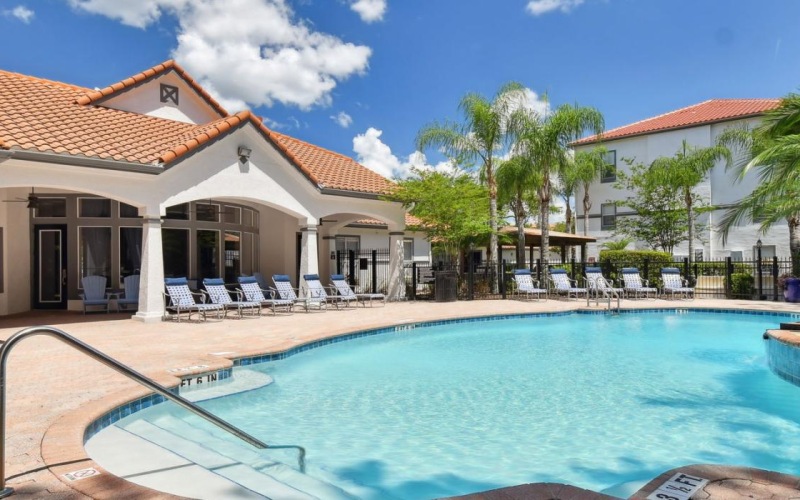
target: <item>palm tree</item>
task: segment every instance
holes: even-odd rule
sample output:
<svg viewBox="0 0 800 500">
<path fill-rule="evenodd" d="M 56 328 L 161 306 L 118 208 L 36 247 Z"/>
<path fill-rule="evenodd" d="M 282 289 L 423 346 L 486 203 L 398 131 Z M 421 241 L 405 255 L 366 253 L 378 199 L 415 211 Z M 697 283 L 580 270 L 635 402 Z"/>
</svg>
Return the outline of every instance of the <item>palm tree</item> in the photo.
<svg viewBox="0 0 800 500">
<path fill-rule="evenodd" d="M 457 164 L 479 164 L 489 190 L 490 206 L 489 221 L 492 232 L 486 258 L 491 261 L 498 244 L 497 235 L 497 186 L 495 176 L 495 165 L 498 157 L 504 152 L 508 145 L 508 132 L 507 127 L 510 115 L 524 99 L 524 88 L 520 83 L 512 82 L 504 85 L 491 101 L 480 95 L 473 93 L 466 94 L 459 103 L 459 110 L 464 114 L 464 122 L 460 124 L 451 122 L 440 123 L 436 122 L 427 125 L 421 129 L 416 138 L 416 147 L 421 151 L 433 146 Z"/>
<path fill-rule="evenodd" d="M 526 159 L 539 182 L 537 189 L 540 207 L 542 259 L 549 246 L 549 214 L 553 191 L 553 178 L 569 164 L 568 144 L 577 139 L 587 130 L 600 135 L 604 127 L 603 115 L 594 108 L 568 105 L 558 106 L 551 114 L 542 115 L 523 108 L 514 113 L 511 124 L 515 140 L 515 152 Z"/>
<path fill-rule="evenodd" d="M 783 98 L 777 108 L 767 112 L 760 126 L 755 129 L 744 127 L 728 128 L 718 139 L 719 144 L 735 148 L 741 153 L 731 167 L 735 169 L 737 181 L 741 181 L 749 172 L 756 170 L 759 182 L 754 191 L 739 201 L 725 213 L 720 224 L 724 243 L 726 241 L 731 228 L 746 220 L 759 220 L 761 233 L 765 232 L 777 223 L 786 220 L 789 232 L 789 245 L 792 262 L 792 273 L 796 276 L 800 274 L 800 95 L 792 93 Z"/>
<path fill-rule="evenodd" d="M 517 233 L 516 257 L 517 267 L 523 267 L 525 260 L 525 222 L 529 215 L 530 208 L 533 204 L 535 199 L 535 187 L 537 183 L 532 171 L 523 157 L 515 156 L 501 163 L 497 171 L 498 194 L 501 206 L 508 206 L 514 216 Z"/>
<path fill-rule="evenodd" d="M 583 188 L 583 212 L 584 228 L 583 232 L 584 236 L 588 235 L 589 212 L 592 206 L 589 189 L 591 184 L 601 177 L 602 170 L 605 166 L 605 156 L 609 150 L 602 146 L 598 146 L 589 151 L 579 151 L 575 155 L 573 176 Z"/>
<path fill-rule="evenodd" d="M 719 159 L 725 159 L 728 165 L 732 162 L 733 158 L 729 149 L 721 144 L 703 148 L 692 147 L 683 139 L 681 149 L 672 157 L 659 157 L 651 164 L 650 171 L 656 181 L 676 187 L 682 191 L 688 219 L 688 255 L 689 261 L 693 260 L 694 254 L 695 215 L 694 211 L 695 203 L 698 199 L 698 195 L 693 190 L 705 177 Z"/>
</svg>

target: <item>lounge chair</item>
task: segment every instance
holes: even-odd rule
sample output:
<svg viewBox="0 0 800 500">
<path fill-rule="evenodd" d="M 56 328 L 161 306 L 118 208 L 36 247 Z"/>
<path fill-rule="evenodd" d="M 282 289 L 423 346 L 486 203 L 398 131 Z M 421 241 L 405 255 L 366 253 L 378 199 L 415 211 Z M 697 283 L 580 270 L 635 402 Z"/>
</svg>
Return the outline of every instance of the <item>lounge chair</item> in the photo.
<svg viewBox="0 0 800 500">
<path fill-rule="evenodd" d="M 589 293 L 597 297 L 602 296 L 622 297 L 624 292 L 623 288 L 615 287 L 613 281 L 610 282 L 603 276 L 601 267 L 585 267 L 585 275 Z"/>
<path fill-rule="evenodd" d="M 83 301 L 83 313 L 86 314 L 88 307 L 100 306 L 107 314 L 109 311 L 109 295 L 106 291 L 106 285 L 107 277 L 93 275 L 81 278 L 82 287 L 84 292 L 80 296 Z"/>
<path fill-rule="evenodd" d="M 674 267 L 670 267 L 666 268 L 662 268 L 661 273 L 663 285 L 662 289 L 665 297 L 668 293 L 673 300 L 677 293 L 680 299 L 690 300 L 694 298 L 694 288 L 688 287 L 688 281 L 681 278 L 680 271 Z"/>
<path fill-rule="evenodd" d="M 133 306 L 133 308 L 138 308 L 138 303 L 140 279 L 140 275 L 134 274 L 135 275 L 130 275 L 124 278 L 123 285 L 124 290 L 116 300 L 117 310 L 119 312 L 121 308 L 127 310 L 129 306 Z"/>
<path fill-rule="evenodd" d="M 244 312 L 249 312 L 255 316 L 260 316 L 261 312 L 261 301 L 252 301 L 240 300 L 243 298 L 239 292 L 232 292 L 226 288 L 223 278 L 207 278 L 202 280 L 204 288 L 212 303 L 224 306 L 226 317 L 229 310 L 236 310 L 240 319 L 244 317 Z M 231 297 L 231 293 L 237 293 L 237 300 L 234 301 Z"/>
<path fill-rule="evenodd" d="M 577 287 L 577 281 L 570 279 L 565 269 L 554 269 L 550 271 L 550 279 L 553 292 L 559 295 L 566 295 L 567 298 L 573 297 L 578 298 L 581 296 L 588 297 L 588 289 Z"/>
<path fill-rule="evenodd" d="M 342 304 L 346 307 L 351 303 L 357 303 L 357 297 L 353 296 L 348 296 L 346 297 L 338 294 L 334 287 L 329 294 L 326 289 L 321 283 L 319 275 L 315 274 L 309 274 L 303 276 L 306 285 L 305 294 L 307 297 L 311 297 L 323 299 L 327 302 L 332 302 L 338 310 L 340 304 Z"/>
<path fill-rule="evenodd" d="M 338 293 L 339 296 L 346 297 L 355 297 L 365 308 L 368 301 L 372 308 L 373 301 L 381 301 L 385 307 L 386 297 L 383 293 L 355 293 L 345 279 L 344 275 L 338 274 L 333 274 L 331 277 L 331 282 Z"/>
<path fill-rule="evenodd" d="M 177 278 L 165 278 L 165 292 L 164 292 L 166 303 L 164 318 L 167 319 L 170 311 L 174 312 L 178 322 L 180 322 L 180 316 L 183 312 L 188 314 L 187 319 L 191 320 L 191 315 L 196 312 L 200 313 L 205 321 L 209 312 L 216 312 L 217 318 L 220 319 L 224 311 L 224 306 L 217 304 L 205 303 L 206 295 L 201 293 L 193 292 L 189 289 L 187 278 L 183 277 Z M 196 302 L 195 297 L 198 297 L 201 301 L 200 303 Z"/>
<path fill-rule="evenodd" d="M 547 297 L 547 290 L 540 288 L 538 280 L 533 280 L 532 277 L 531 271 L 527 269 L 516 269 L 514 272 L 514 278 L 516 285 L 516 289 L 514 293 L 518 298 L 523 296 L 529 299 L 535 297 L 536 302 L 541 299 L 543 293 L 546 301 Z"/>
<path fill-rule="evenodd" d="M 649 286 L 648 280 L 643 280 L 640 275 L 638 269 L 634 267 L 622 268 L 622 274 L 624 286 L 624 290 L 627 296 L 632 295 L 634 299 L 637 298 L 647 298 L 651 292 L 656 299 L 658 293 L 657 289 Z"/>
<path fill-rule="evenodd" d="M 321 311 L 327 307 L 327 303 L 323 297 L 313 297 L 309 296 L 302 298 L 298 297 L 296 289 L 292 287 L 290 279 L 288 275 L 277 274 L 272 276 L 273 282 L 280 298 L 284 300 L 290 300 L 294 303 L 302 306 L 307 313 L 311 308 L 315 308 Z"/>
<path fill-rule="evenodd" d="M 262 307 L 269 307 L 275 316 L 277 313 L 277 309 L 280 308 L 286 309 L 286 312 L 291 312 L 295 302 L 291 300 L 283 300 L 276 297 L 276 290 L 268 288 L 261 288 L 261 287 L 255 276 L 240 276 L 238 279 L 240 290 L 246 301 L 253 302 L 259 302 Z"/>
</svg>

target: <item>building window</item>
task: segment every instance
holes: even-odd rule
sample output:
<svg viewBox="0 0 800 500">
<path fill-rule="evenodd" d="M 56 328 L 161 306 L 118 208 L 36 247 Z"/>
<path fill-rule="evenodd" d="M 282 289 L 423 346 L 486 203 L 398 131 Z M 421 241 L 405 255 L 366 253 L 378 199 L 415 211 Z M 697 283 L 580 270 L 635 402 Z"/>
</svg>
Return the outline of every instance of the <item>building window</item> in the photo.
<svg viewBox="0 0 800 500">
<path fill-rule="evenodd" d="M 138 208 L 131 205 L 120 202 L 119 205 L 119 218 L 140 218 L 138 212 Z"/>
<path fill-rule="evenodd" d="M 219 222 L 220 205 L 216 204 L 196 203 L 195 205 L 196 221 L 213 222 Z"/>
<path fill-rule="evenodd" d="M 601 182 L 604 183 L 616 182 L 616 151 L 612 150 L 608 151 L 603 155 L 604 165 L 601 172 Z"/>
<path fill-rule="evenodd" d="M 100 198 L 78 198 L 79 210 L 79 217 L 86 218 L 111 218 L 111 200 Z"/>
<path fill-rule="evenodd" d="M 607 204 L 601 204 L 601 230 L 611 230 L 615 229 L 616 223 L 616 205 L 612 203 Z"/>
<path fill-rule="evenodd" d="M 404 238 L 403 243 L 404 261 L 413 261 L 414 253 L 414 238 Z"/>
<path fill-rule="evenodd" d="M 224 235 L 224 255 L 225 261 L 224 278 L 227 283 L 236 283 L 237 277 L 241 275 L 241 256 L 242 244 L 241 246 L 242 233 L 233 231 L 225 231 Z"/>
<path fill-rule="evenodd" d="M 213 230 L 197 230 L 197 279 L 200 281 L 205 278 L 215 278 L 219 277 L 218 263 L 219 247 L 219 231 Z"/>
<path fill-rule="evenodd" d="M 142 234 L 142 228 L 138 227 L 120 227 L 120 233 L 119 248 L 120 270 L 119 280 L 121 287 L 124 282 L 124 278 L 130 275 L 139 274 L 141 266 Z"/>
<path fill-rule="evenodd" d="M 336 248 L 337 252 L 342 252 L 346 254 L 351 250 L 358 254 L 360 250 L 360 236 L 336 236 Z"/>
<path fill-rule="evenodd" d="M 189 231 L 184 229 L 170 229 L 164 228 L 162 231 L 162 239 L 164 271 L 165 277 L 188 277 L 190 264 L 189 259 Z"/>
<path fill-rule="evenodd" d="M 61 218 L 66 217 L 66 209 L 67 203 L 65 198 L 38 198 L 37 207 L 35 210 L 35 217 L 50 217 Z"/>
<path fill-rule="evenodd" d="M 166 214 L 165 218 L 175 220 L 189 220 L 189 204 L 187 203 L 171 206 L 166 208 Z"/>
<path fill-rule="evenodd" d="M 225 206 L 223 214 L 223 218 L 225 223 L 241 225 L 242 221 L 242 209 L 238 207 L 229 206 Z"/>
<path fill-rule="evenodd" d="M 80 276 L 84 277 L 93 275 L 111 277 L 111 227 L 79 227 L 79 252 Z"/>
</svg>

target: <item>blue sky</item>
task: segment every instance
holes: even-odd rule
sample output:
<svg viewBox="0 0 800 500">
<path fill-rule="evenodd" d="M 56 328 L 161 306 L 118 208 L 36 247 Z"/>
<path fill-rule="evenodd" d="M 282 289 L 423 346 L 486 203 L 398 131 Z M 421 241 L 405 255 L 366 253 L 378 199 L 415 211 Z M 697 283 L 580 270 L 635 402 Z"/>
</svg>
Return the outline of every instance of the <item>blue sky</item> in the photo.
<svg viewBox="0 0 800 500">
<path fill-rule="evenodd" d="M 532 99 L 547 93 L 553 106 L 568 102 L 597 107 L 605 116 L 608 129 L 712 98 L 745 97 L 780 97 L 800 87 L 800 3 L 796 0 L 204 0 L 142 0 L 135 2 L 112 0 L 0 0 L 1 69 L 92 87 L 106 86 L 172 57 L 212 91 L 231 112 L 246 105 L 278 130 L 355 158 L 384 175 L 405 173 L 410 165 L 423 163 L 413 144 L 417 131 L 432 120 L 457 119 L 457 102 L 467 91 L 492 96 L 503 83 L 514 80 L 530 88 Z M 425 151 L 429 164 L 440 161 L 435 152 Z"/>
</svg>

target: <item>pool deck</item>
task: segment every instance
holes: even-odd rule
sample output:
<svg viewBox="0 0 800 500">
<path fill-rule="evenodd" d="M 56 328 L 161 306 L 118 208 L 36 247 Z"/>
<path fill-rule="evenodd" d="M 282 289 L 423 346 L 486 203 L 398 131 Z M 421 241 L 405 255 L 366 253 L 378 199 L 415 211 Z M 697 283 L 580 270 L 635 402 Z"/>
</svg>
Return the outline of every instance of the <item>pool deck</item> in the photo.
<svg viewBox="0 0 800 500">
<path fill-rule="evenodd" d="M 39 311 L 0 319 L 0 339 L 4 340 L 17 331 L 33 325 L 50 325 L 61 329 L 165 385 L 174 387 L 180 380 L 167 370 L 205 365 L 197 372 L 229 367 L 233 358 L 282 351 L 311 341 L 355 331 L 407 323 L 464 317 L 586 309 L 585 301 L 550 300 L 546 302 L 499 300 L 444 303 L 406 302 L 364 308 L 272 316 L 257 319 L 147 324 L 131 320 L 129 314 L 92 314 Z M 13 349 L 7 370 L 6 473 L 8 485 L 16 489 L 15 498 L 175 498 L 116 478 L 88 458 L 83 447 L 83 432 L 87 425 L 110 409 L 147 393 L 135 383 L 53 339 L 42 337 L 26 340 Z M 732 467 L 703 469 L 712 480 L 695 498 L 713 499 L 742 498 L 800 498 L 800 478 Z M 797 304 L 709 299 L 690 301 L 624 300 L 622 308 L 726 308 L 800 313 Z M 594 492 L 550 484 L 534 496 L 530 484 L 466 496 L 474 499 L 545 498 L 610 498 Z M 92 468 L 101 474 L 70 483 L 62 474 Z M 646 490 L 664 482 L 660 476 L 631 498 L 646 499 Z"/>
</svg>

